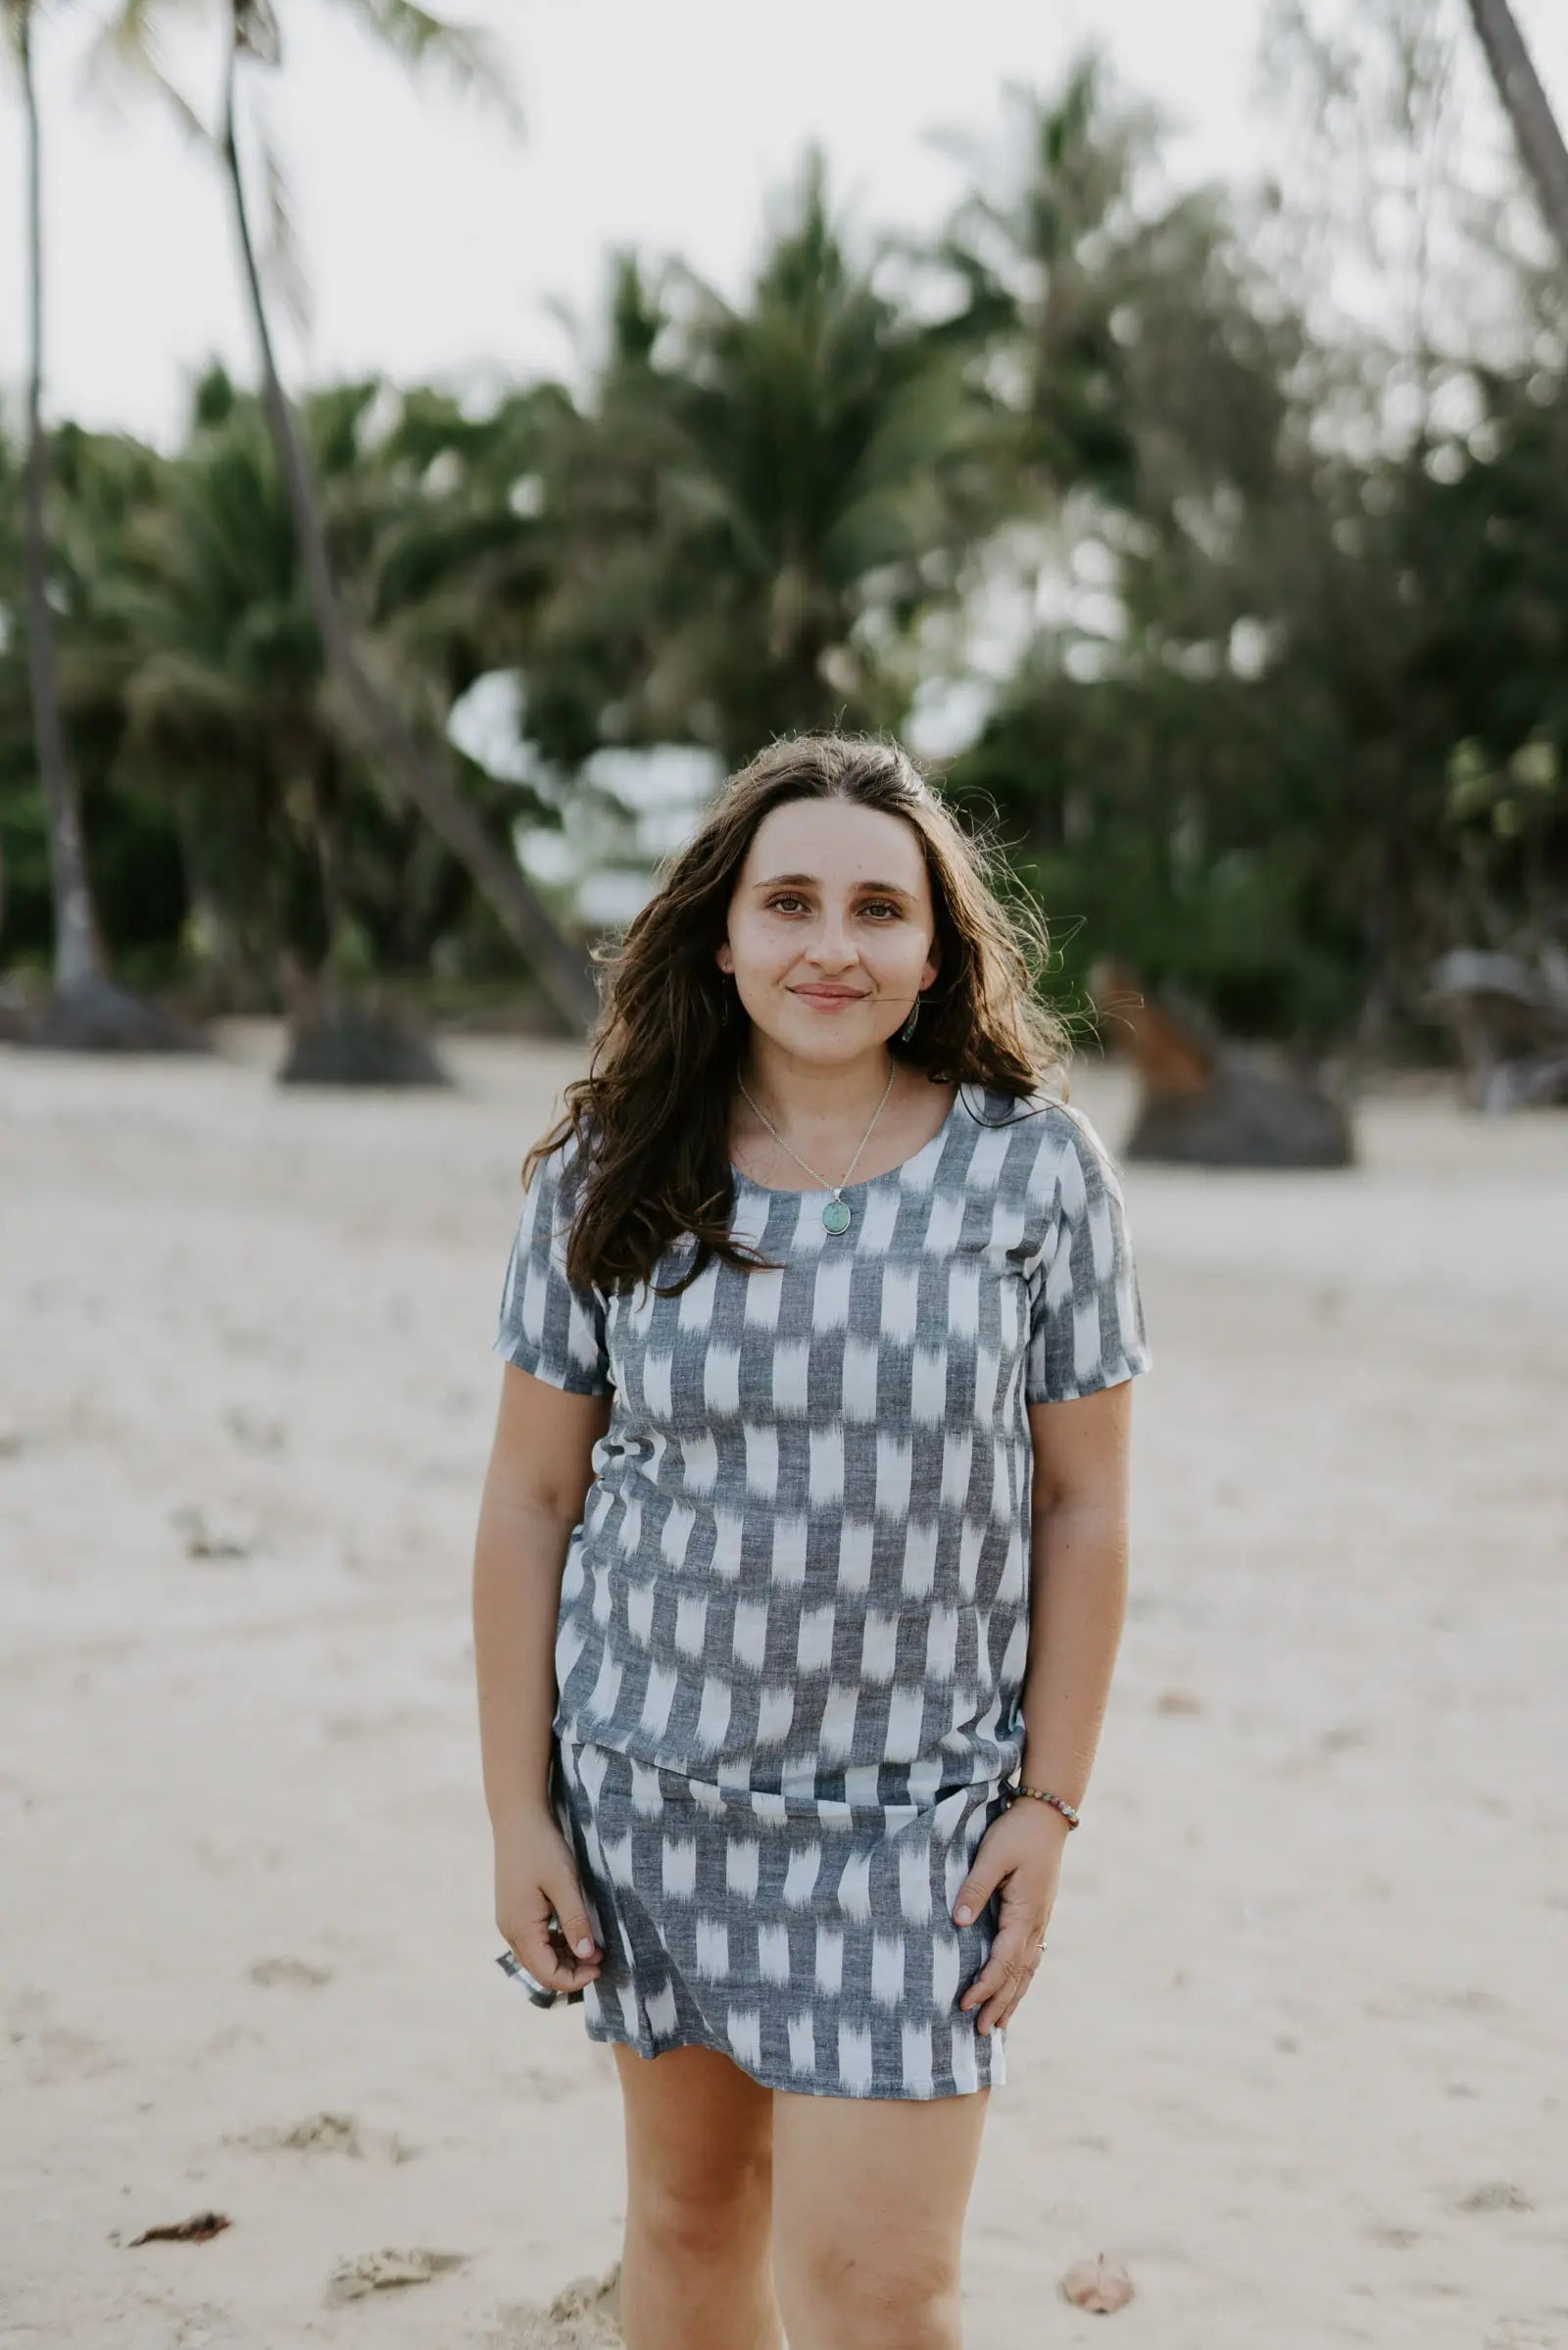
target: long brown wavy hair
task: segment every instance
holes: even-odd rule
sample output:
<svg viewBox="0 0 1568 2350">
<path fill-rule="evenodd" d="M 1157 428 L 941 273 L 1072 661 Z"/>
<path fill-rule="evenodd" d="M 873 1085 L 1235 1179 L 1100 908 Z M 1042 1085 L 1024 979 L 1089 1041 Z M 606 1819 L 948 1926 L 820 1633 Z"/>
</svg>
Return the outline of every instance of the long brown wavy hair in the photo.
<svg viewBox="0 0 1568 2350">
<path fill-rule="evenodd" d="M 727 1229 L 734 1202 L 728 1137 L 732 1102 L 750 1025 L 714 957 L 753 835 L 771 808 L 799 799 L 837 799 L 896 814 L 914 828 L 923 846 L 940 956 L 938 975 L 922 997 L 914 1040 L 889 1037 L 889 1052 L 941 1083 L 976 1083 L 1021 1099 L 1058 1080 L 1063 1100 L 1071 1042 L 1068 1020 L 1037 999 L 1036 988 L 1051 947 L 1044 919 L 1015 890 L 1004 894 L 1005 863 L 987 835 L 961 830 L 918 759 L 886 736 L 807 733 L 776 739 L 727 781 L 690 841 L 661 867 L 658 888 L 614 946 L 593 957 L 609 974 L 592 1039 L 589 1074 L 567 1084 L 562 1119 L 529 1151 L 520 1172 L 526 1187 L 538 1162 L 575 1134 L 578 1148 L 566 1266 L 571 1279 L 607 1292 L 651 1279 L 662 1252 L 686 1232 L 699 1243 L 694 1260 L 661 1295 L 677 1295 L 715 1253 L 745 1271 L 770 1261 L 738 1252 Z"/>
</svg>

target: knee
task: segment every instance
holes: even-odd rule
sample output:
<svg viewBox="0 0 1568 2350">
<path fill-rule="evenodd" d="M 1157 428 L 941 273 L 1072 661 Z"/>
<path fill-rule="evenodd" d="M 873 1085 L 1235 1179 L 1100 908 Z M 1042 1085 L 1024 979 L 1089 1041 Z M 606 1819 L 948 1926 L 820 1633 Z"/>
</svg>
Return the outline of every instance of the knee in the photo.
<svg viewBox="0 0 1568 2350">
<path fill-rule="evenodd" d="M 961 2340 L 959 2284 L 951 2264 L 906 2241 L 880 2246 L 874 2240 L 822 2249 L 796 2271 L 794 2299 L 801 2309 L 803 2338 L 809 2343 L 831 2343 L 835 2350 L 955 2350 Z"/>
<path fill-rule="evenodd" d="M 628 2214 L 664 2253 L 707 2262 L 733 2248 L 768 2222 L 771 2198 L 771 2162 L 765 2154 L 732 2158 L 720 2166 L 702 2165 L 683 2170 L 678 2177 L 638 2180 Z"/>
</svg>

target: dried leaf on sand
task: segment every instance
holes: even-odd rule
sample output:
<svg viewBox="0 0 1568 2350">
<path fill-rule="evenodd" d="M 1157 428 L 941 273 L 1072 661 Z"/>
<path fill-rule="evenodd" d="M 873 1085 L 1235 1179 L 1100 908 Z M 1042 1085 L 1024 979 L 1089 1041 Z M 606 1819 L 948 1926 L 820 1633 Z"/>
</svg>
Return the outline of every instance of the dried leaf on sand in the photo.
<svg viewBox="0 0 1568 2350">
<path fill-rule="evenodd" d="M 156 2240 L 184 2241 L 203 2241 L 225 2229 L 232 2224 L 227 2216 L 214 2211 L 204 2211 L 180 2222 L 152 2227 L 129 2240 L 126 2248 Z"/>
</svg>

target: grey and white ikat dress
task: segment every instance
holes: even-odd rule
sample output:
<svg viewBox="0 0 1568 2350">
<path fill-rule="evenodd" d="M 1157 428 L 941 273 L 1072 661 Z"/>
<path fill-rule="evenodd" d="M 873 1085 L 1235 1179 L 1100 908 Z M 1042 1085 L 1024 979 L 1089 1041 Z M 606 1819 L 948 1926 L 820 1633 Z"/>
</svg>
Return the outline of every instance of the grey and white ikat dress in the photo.
<svg viewBox="0 0 1568 2350">
<path fill-rule="evenodd" d="M 973 1084 L 960 1087 L 942 1130 L 897 1169 L 842 1188 L 853 1221 L 841 1236 L 823 1229 L 821 1192 L 769 1191 L 735 1170 L 732 1232 L 782 1266 L 745 1274 L 714 1259 L 679 1297 L 660 1299 L 645 1283 L 617 1295 L 568 1282 L 564 1266 L 577 1151 L 571 1136 L 534 1173 L 506 1276 L 496 1352 L 561 1389 L 614 1397 L 564 1560 L 557 1637 L 552 1808 L 569 1843 L 604 1956 L 599 1979 L 577 1992 L 589 2036 L 653 2054 L 687 2043 L 715 2047 L 763 2084 L 803 2093 L 929 2099 L 1003 2082 L 1006 2027 L 982 2035 L 956 2001 L 984 1965 L 999 1921 L 997 1897 L 964 1929 L 951 1917 L 958 1886 L 1021 1762 L 1028 1620 L 1032 1447 L 1027 1403 L 1077 1397 L 1152 1365 L 1118 1172 L 1084 1113 L 1041 1092 L 1023 1100 Z M 654 1268 L 665 1285 L 689 1267 L 697 1243 L 683 1234 Z"/>
</svg>

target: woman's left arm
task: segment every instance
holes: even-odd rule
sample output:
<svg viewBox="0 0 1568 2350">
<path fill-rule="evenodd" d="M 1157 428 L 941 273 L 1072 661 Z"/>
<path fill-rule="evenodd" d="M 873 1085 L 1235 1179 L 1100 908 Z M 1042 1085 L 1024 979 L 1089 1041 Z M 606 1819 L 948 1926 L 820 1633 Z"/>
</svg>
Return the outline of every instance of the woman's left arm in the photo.
<svg viewBox="0 0 1568 2350">
<path fill-rule="evenodd" d="M 1087 1793 L 1126 1613 L 1132 1379 L 1069 1401 L 1028 1405 L 1034 1444 L 1034 1472 L 1031 1507 L 1030 1638 L 1021 1704 L 1025 1725 L 1020 1780 L 1058 1794 L 1077 1808 Z"/>
<path fill-rule="evenodd" d="M 1030 1636 L 1021 1700 L 1025 1731 L 1019 1779 L 1079 1806 L 1087 1793 L 1125 1617 L 1132 1379 L 1072 1399 L 1028 1404 L 1034 1448 L 1030 1558 Z M 1021 1795 L 994 1822 L 982 1839 L 955 1905 L 973 1914 L 1000 1888 L 1000 1921 L 986 1964 L 958 2002 L 964 2012 L 982 2008 L 977 2027 L 984 2032 L 1008 2020 L 1040 1964 L 1040 1945 L 1054 1905 L 1068 1823 L 1052 1805 Z"/>
</svg>

